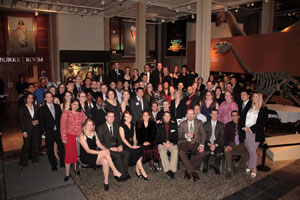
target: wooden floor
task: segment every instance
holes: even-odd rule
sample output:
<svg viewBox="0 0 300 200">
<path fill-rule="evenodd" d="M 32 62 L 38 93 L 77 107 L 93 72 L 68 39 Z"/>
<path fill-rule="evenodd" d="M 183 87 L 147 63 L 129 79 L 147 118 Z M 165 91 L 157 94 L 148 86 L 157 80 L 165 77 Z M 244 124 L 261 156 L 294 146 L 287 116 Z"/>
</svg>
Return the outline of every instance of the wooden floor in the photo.
<svg viewBox="0 0 300 200">
<path fill-rule="evenodd" d="M 19 114 L 19 112 L 17 106 L 17 102 L 1 102 L 0 105 L 0 129 L 2 132 L 2 137 L 3 151 L 6 152 L 13 151 L 21 149 L 23 142 L 20 125 Z"/>
</svg>

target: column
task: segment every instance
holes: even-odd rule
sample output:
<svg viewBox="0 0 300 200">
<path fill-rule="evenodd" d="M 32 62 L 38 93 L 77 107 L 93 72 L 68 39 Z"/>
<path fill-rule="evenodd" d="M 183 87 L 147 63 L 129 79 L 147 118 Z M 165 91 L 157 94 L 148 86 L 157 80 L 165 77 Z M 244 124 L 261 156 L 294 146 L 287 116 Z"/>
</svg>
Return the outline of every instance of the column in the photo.
<svg viewBox="0 0 300 200">
<path fill-rule="evenodd" d="M 137 5 L 136 27 L 136 68 L 140 71 L 138 72 L 143 72 L 144 70 L 144 66 L 146 63 L 146 3 L 144 2 L 138 2 Z"/>
<path fill-rule="evenodd" d="M 110 51 L 110 19 L 108 17 L 104 17 L 104 50 L 106 51 Z"/>
<path fill-rule="evenodd" d="M 273 31 L 273 27 L 274 9 L 274 0 L 262 0 L 262 9 L 261 26 L 261 34 L 270 33 L 274 32 Z"/>
<path fill-rule="evenodd" d="M 65 80 L 61 80 L 61 70 L 59 52 L 59 42 L 58 31 L 59 33 L 58 24 L 58 14 L 50 14 L 49 17 L 49 30 L 50 28 L 49 34 L 49 38 L 50 56 L 50 60 L 51 76 L 52 76 L 54 81 L 63 81 Z M 49 75 L 49 72 L 47 72 L 48 73 Z"/>
<path fill-rule="evenodd" d="M 209 75 L 210 71 L 210 55 L 211 33 L 211 4 L 212 4 L 211 0 L 197 0 L 196 3 L 197 8 L 196 29 L 196 39 L 195 60 L 195 70 L 198 75 L 203 77 L 204 81 L 208 80 Z"/>
</svg>

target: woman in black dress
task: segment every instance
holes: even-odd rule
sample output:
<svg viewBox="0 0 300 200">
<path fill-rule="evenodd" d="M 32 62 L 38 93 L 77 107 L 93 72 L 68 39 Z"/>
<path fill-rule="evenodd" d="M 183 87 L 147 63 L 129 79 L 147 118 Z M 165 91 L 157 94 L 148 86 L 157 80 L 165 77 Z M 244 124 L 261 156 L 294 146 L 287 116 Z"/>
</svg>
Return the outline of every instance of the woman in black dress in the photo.
<svg viewBox="0 0 300 200">
<path fill-rule="evenodd" d="M 121 105 L 121 110 L 123 114 L 125 111 L 130 111 L 129 101 L 130 99 L 130 94 L 128 90 L 123 90 L 122 95 L 122 101 L 120 107 Z"/>
<path fill-rule="evenodd" d="M 65 85 L 66 84 L 62 83 L 60 85 L 59 83 L 57 94 L 54 96 L 57 97 L 59 99 L 62 104 L 64 101 L 64 97 L 66 90 Z"/>
<path fill-rule="evenodd" d="M 158 171 L 154 163 L 158 161 L 159 155 L 158 151 L 157 144 L 155 141 L 156 131 L 156 122 L 151 119 L 151 116 L 149 111 L 143 111 L 142 115 L 137 123 L 136 128 L 136 132 L 138 144 L 142 146 L 144 151 L 144 161 L 149 161 L 150 165 L 154 172 Z"/>
<path fill-rule="evenodd" d="M 111 168 L 113 172 L 113 174 L 116 180 L 120 181 L 121 179 L 121 175 L 122 175 L 116 168 L 111 158 L 109 149 L 108 149 L 101 144 L 95 131 L 94 132 L 95 126 L 94 122 L 90 119 L 87 119 L 83 124 L 83 128 L 82 132 L 79 136 L 80 148 L 80 159 L 82 163 L 94 166 L 101 165 L 102 165 L 102 169 L 104 174 L 104 190 L 108 191 L 109 189 L 108 181 L 109 173 L 109 168 Z M 102 150 L 97 150 L 97 146 L 100 149 Z"/>
<path fill-rule="evenodd" d="M 142 163 L 143 155 L 143 151 L 141 147 L 137 145 L 136 132 L 135 126 L 132 122 L 132 116 L 130 112 L 126 110 L 123 114 L 123 118 L 124 122 L 120 125 L 119 132 L 121 139 L 123 143 L 124 150 L 128 151 L 129 153 L 129 166 L 136 166 L 136 175 L 140 178 L 144 178 L 144 180 L 150 180 L 149 176 L 146 173 L 143 167 Z"/>
<path fill-rule="evenodd" d="M 117 99 L 116 98 L 116 94 L 114 90 L 110 89 L 109 89 L 107 93 L 107 98 L 105 102 L 104 101 L 105 107 L 105 109 L 107 112 L 110 111 L 114 113 L 115 120 L 115 124 L 116 123 L 120 124 L 121 114 L 122 112 L 121 107 Z"/>
<path fill-rule="evenodd" d="M 219 87 L 216 87 L 215 92 L 215 100 L 217 101 L 218 105 L 221 105 L 224 100 L 225 102 L 224 96 L 222 92 L 222 91 L 221 87 L 217 86 Z"/>
</svg>

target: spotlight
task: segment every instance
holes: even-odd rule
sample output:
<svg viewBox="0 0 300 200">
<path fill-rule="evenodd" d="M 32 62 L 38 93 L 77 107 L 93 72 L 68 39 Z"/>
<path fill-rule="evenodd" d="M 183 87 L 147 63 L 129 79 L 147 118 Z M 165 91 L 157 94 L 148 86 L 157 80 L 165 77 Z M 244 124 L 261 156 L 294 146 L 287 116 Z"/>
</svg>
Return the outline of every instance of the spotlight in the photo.
<svg viewBox="0 0 300 200">
<path fill-rule="evenodd" d="M 297 14 L 294 12 L 291 14 L 294 16 Z"/>
<path fill-rule="evenodd" d="M 35 11 L 35 16 L 37 17 L 39 15 L 38 11 Z"/>
<path fill-rule="evenodd" d="M 96 10 L 94 10 L 94 15 L 97 15 L 98 13 L 98 11 Z"/>
<path fill-rule="evenodd" d="M 250 4 L 248 2 L 247 7 L 250 7 Z"/>
<path fill-rule="evenodd" d="M 189 5 L 187 5 L 187 10 L 190 11 L 191 10 L 191 6 Z"/>
<path fill-rule="evenodd" d="M 176 13 L 179 14 L 179 10 L 177 9 L 176 8 Z"/>
<path fill-rule="evenodd" d="M 194 19 L 195 17 L 194 13 L 193 15 L 192 13 L 191 18 Z"/>
<path fill-rule="evenodd" d="M 256 4 L 252 3 L 251 2 L 251 6 L 254 6 Z"/>
<path fill-rule="evenodd" d="M 165 21 L 165 19 L 161 19 L 161 22 L 164 23 Z"/>
<path fill-rule="evenodd" d="M 87 14 L 88 11 L 86 10 L 88 9 L 84 9 L 83 12 L 85 14 Z"/>
<path fill-rule="evenodd" d="M 100 4 L 101 2 L 101 6 L 105 6 L 105 0 L 101 0 Z"/>
<path fill-rule="evenodd" d="M 291 13 L 288 13 L 288 16 L 291 16 Z"/>
<path fill-rule="evenodd" d="M 238 13 L 240 11 L 237 9 L 235 9 L 235 12 Z"/>
<path fill-rule="evenodd" d="M 77 13 L 78 12 L 78 8 L 76 8 L 78 7 L 74 8 L 74 12 Z"/>
<path fill-rule="evenodd" d="M 175 20 L 172 20 L 173 25 L 175 22 Z"/>
<path fill-rule="evenodd" d="M 56 11 L 60 11 L 61 7 L 60 6 L 56 6 Z"/>
<path fill-rule="evenodd" d="M 73 12 L 74 8 L 73 7 L 69 7 L 69 12 Z"/>
</svg>

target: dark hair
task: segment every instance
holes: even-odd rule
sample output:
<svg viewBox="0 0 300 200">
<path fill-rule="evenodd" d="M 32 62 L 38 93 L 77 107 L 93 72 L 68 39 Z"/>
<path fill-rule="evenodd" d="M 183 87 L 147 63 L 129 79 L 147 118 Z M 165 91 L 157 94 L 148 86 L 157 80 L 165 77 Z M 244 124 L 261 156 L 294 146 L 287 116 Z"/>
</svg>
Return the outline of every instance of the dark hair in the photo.
<svg viewBox="0 0 300 200">
<path fill-rule="evenodd" d="M 45 91 L 44 98 L 45 98 L 47 94 L 51 94 L 51 95 L 54 99 L 54 95 L 49 91 L 47 91 L 46 93 Z"/>
<path fill-rule="evenodd" d="M 139 87 L 135 90 L 137 91 L 140 90 L 144 91 L 145 90 L 141 87 Z"/>
<path fill-rule="evenodd" d="M 182 68 L 184 68 L 188 69 L 188 66 L 186 65 L 182 65 L 181 69 Z"/>
<path fill-rule="evenodd" d="M 72 83 L 73 84 L 75 83 L 73 81 L 69 81 L 65 84 L 68 85 Z"/>
<path fill-rule="evenodd" d="M 165 111 L 164 114 L 165 116 L 166 113 L 171 115 L 172 114 L 168 111 Z"/>
<path fill-rule="evenodd" d="M 109 113 L 112 113 L 114 116 L 114 112 L 112 111 L 107 111 L 105 116 L 108 116 Z"/>
<path fill-rule="evenodd" d="M 137 123 L 137 127 L 140 128 L 142 127 L 143 121 L 143 117 L 144 113 L 148 113 L 149 117 L 150 115 L 149 122 L 152 118 L 150 112 L 145 110 L 146 111 L 143 111 Z"/>
<path fill-rule="evenodd" d="M 251 93 L 251 91 L 246 89 L 243 89 L 241 92 L 241 93 L 244 92 L 248 94 L 249 96 Z"/>
<path fill-rule="evenodd" d="M 79 107 L 78 108 L 76 111 L 77 112 L 81 112 L 82 110 L 81 104 L 80 104 L 79 100 L 75 99 L 72 99 L 70 105 L 70 109 L 68 110 L 72 110 L 72 104 L 75 102 L 77 102 Z"/>
<path fill-rule="evenodd" d="M 197 106 L 199 106 L 201 110 L 201 107 L 199 103 L 195 103 L 197 104 L 194 104 L 194 108 Z"/>
<path fill-rule="evenodd" d="M 115 90 L 111 89 L 108 89 L 107 93 L 107 97 L 108 99 L 108 94 L 109 92 L 113 92 L 114 96 L 114 99 L 118 98 L 117 97 Z"/>
<path fill-rule="evenodd" d="M 232 83 L 228 82 L 227 84 L 226 82 L 226 85 L 230 84 L 232 87 Z"/>
<path fill-rule="evenodd" d="M 128 114 L 132 116 L 132 113 L 131 112 L 127 110 L 128 111 L 124 111 L 124 113 L 122 115 L 122 122 L 125 122 L 125 115 Z"/>
<path fill-rule="evenodd" d="M 29 92 L 30 93 L 27 93 L 24 99 L 24 103 L 27 104 L 27 100 L 28 96 L 31 96 L 29 95 L 33 96 L 33 105 L 36 98 L 34 94 Z"/>
<path fill-rule="evenodd" d="M 154 101 L 151 103 L 151 108 L 153 104 L 156 104 L 158 106 L 159 105 L 158 102 Z"/>
<path fill-rule="evenodd" d="M 231 113 L 231 117 L 233 113 L 237 113 L 239 117 L 239 112 L 237 110 L 233 110 Z"/>
<path fill-rule="evenodd" d="M 27 88 L 28 90 L 29 86 L 34 86 L 34 83 L 28 83 L 26 88 Z"/>
<path fill-rule="evenodd" d="M 216 109 L 212 109 L 210 113 L 213 113 L 211 112 L 216 111 L 218 113 L 220 112 Z"/>
</svg>

